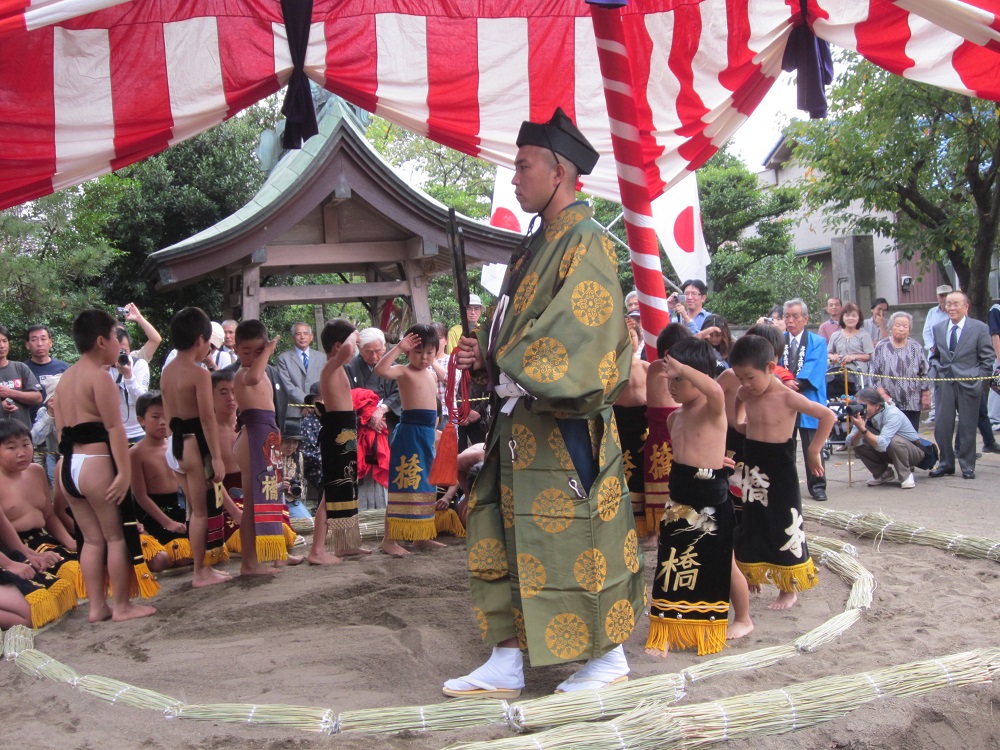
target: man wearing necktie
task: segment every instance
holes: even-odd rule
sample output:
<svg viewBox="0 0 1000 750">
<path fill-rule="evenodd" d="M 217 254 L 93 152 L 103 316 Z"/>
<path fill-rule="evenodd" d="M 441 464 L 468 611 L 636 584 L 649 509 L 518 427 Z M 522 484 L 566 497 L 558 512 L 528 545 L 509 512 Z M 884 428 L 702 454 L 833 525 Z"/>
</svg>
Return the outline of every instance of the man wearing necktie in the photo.
<svg viewBox="0 0 1000 750">
<path fill-rule="evenodd" d="M 947 295 L 945 306 L 948 319 L 934 326 L 934 350 L 930 357 L 930 376 L 938 378 L 971 378 L 992 375 L 994 354 L 987 324 L 968 317 L 969 299 L 962 291 L 955 291 Z M 956 453 L 964 479 L 975 479 L 976 430 L 984 381 L 955 381 L 935 382 L 935 440 L 941 453 L 938 465 L 929 473 L 930 478 L 954 474 Z M 956 411 L 958 416 L 958 451 L 954 449 Z"/>
<path fill-rule="evenodd" d="M 790 370 L 796 378 L 786 384 L 812 401 L 825 406 L 827 402 L 826 391 L 827 346 L 824 338 L 806 330 L 808 319 L 808 306 L 802 299 L 796 298 L 783 303 L 783 311 L 786 330 L 785 336 L 786 346 L 781 363 Z M 802 446 L 803 456 L 808 449 L 818 425 L 818 419 L 801 413 L 798 419 L 797 434 Z M 806 468 L 807 486 L 811 497 L 818 501 L 827 501 L 825 474 L 817 478 Z"/>
<path fill-rule="evenodd" d="M 278 356 L 278 369 L 281 380 L 285 387 L 291 404 L 302 404 L 313 383 L 318 383 L 326 359 L 317 350 L 310 347 L 314 339 L 312 328 L 307 323 L 297 322 L 291 327 L 291 331 L 294 347 Z M 288 406 L 287 411 L 287 419 L 297 421 L 301 419 L 301 408 L 296 406 Z"/>
</svg>

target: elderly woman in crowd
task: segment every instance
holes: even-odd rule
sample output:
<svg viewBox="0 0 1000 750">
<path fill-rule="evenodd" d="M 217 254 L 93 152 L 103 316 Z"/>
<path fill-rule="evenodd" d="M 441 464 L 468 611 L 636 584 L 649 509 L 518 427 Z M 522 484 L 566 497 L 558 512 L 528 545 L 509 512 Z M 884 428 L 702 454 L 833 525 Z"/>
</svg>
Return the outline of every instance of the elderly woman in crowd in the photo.
<svg viewBox="0 0 1000 750">
<path fill-rule="evenodd" d="M 930 382 L 915 380 L 897 380 L 891 378 L 924 378 L 928 372 L 928 363 L 923 345 L 909 336 L 912 325 L 912 316 L 908 313 L 900 311 L 892 314 L 889 320 L 889 337 L 879 342 L 875 348 L 871 361 L 873 384 L 884 398 L 891 399 L 910 421 L 914 428 L 918 429 L 921 410 L 930 407 Z"/>
<path fill-rule="evenodd" d="M 869 361 L 874 349 L 872 338 L 867 331 L 861 329 L 863 316 L 857 304 L 850 302 L 843 305 L 840 321 L 840 330 L 832 333 L 828 346 L 829 362 L 840 369 L 845 369 L 854 373 L 867 373 L 869 369 Z M 840 374 L 833 377 L 826 392 L 829 398 L 835 398 L 844 395 L 844 376 Z M 852 395 L 857 391 L 859 377 L 851 375 L 848 384 L 848 393 Z"/>
</svg>

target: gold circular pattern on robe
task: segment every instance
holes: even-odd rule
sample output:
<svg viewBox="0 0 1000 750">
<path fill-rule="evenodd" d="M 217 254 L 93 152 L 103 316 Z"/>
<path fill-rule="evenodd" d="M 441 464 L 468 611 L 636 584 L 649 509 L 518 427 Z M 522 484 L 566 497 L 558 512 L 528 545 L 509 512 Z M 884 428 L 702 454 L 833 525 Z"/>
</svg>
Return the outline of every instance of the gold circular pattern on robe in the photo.
<svg viewBox="0 0 1000 750">
<path fill-rule="evenodd" d="M 508 574 L 508 565 L 504 546 L 499 540 L 492 538 L 478 540 L 468 552 L 468 562 L 470 574 L 479 579 L 489 581 L 497 580 Z"/>
<path fill-rule="evenodd" d="M 477 503 L 478 499 L 478 494 L 475 485 L 473 485 L 468 494 L 467 507 L 467 512 L 471 512 L 475 507 Z"/>
<path fill-rule="evenodd" d="M 631 573 L 637 573 L 640 569 L 640 563 L 638 553 L 638 541 L 636 529 L 631 529 L 627 532 L 624 548 L 624 559 L 626 567 Z"/>
<path fill-rule="evenodd" d="M 616 250 L 613 242 L 607 234 L 601 236 L 602 247 L 612 264 L 617 268 L 618 262 Z"/>
<path fill-rule="evenodd" d="M 610 641 L 617 644 L 621 644 L 627 640 L 635 626 L 635 614 L 630 602 L 624 598 L 615 602 L 610 609 L 605 620 L 605 631 Z"/>
<path fill-rule="evenodd" d="M 580 214 L 578 210 L 572 209 L 561 211 L 550 224 L 546 225 L 545 232 L 545 237 L 548 242 L 552 242 L 559 239 L 573 226 L 585 217 Z"/>
<path fill-rule="evenodd" d="M 515 452 L 516 456 L 513 462 L 513 469 L 520 470 L 528 468 L 534 460 L 537 450 L 537 446 L 535 438 L 530 429 L 521 424 L 515 424 L 512 428 L 512 438 L 516 444 Z"/>
<path fill-rule="evenodd" d="M 559 380 L 567 374 L 569 367 L 568 351 L 561 342 L 551 337 L 542 337 L 530 344 L 524 353 L 522 364 L 526 375 L 533 380 L 540 383 L 553 383 Z"/>
<path fill-rule="evenodd" d="M 574 315 L 581 323 L 590 327 L 596 327 L 602 325 L 608 321 L 614 312 L 614 300 L 610 292 L 602 285 L 594 281 L 587 280 L 581 282 L 574 287 L 571 294 L 571 304 Z"/>
<path fill-rule="evenodd" d="M 561 468 L 566 471 L 573 471 L 575 468 L 565 443 L 560 429 L 556 427 L 549 436 L 547 441 L 550 448 L 557 459 Z"/>
<path fill-rule="evenodd" d="M 612 350 L 603 356 L 598 365 L 598 373 L 603 385 L 605 395 L 609 394 L 618 384 L 619 376 L 619 370 L 617 366 L 617 356 L 616 352 Z"/>
<path fill-rule="evenodd" d="M 574 565 L 574 576 L 578 584 L 586 591 L 595 593 L 603 589 L 607 574 L 607 564 L 605 556 L 598 549 L 594 548 L 585 551 L 576 558 Z"/>
<path fill-rule="evenodd" d="M 571 660 L 577 658 L 588 646 L 590 639 L 590 633 L 583 619 L 573 613 L 563 613 L 552 618 L 547 625 L 545 633 L 545 642 L 551 653 L 562 660 Z"/>
<path fill-rule="evenodd" d="M 564 279 L 576 270 L 583 259 L 587 252 L 587 248 L 584 244 L 580 244 L 567 250 L 564 254 L 560 262 L 559 271 L 558 271 L 560 279 Z"/>
<path fill-rule="evenodd" d="M 525 623 L 523 613 L 516 607 L 512 609 L 516 637 L 518 641 L 519 648 L 523 649 L 527 649 L 527 640 Z"/>
<path fill-rule="evenodd" d="M 521 597 L 527 599 L 538 595 L 544 587 L 547 580 L 547 573 L 543 564 L 537 557 L 526 553 L 519 553 L 517 558 L 518 573 Z"/>
<path fill-rule="evenodd" d="M 565 492 L 555 488 L 548 488 L 539 493 L 532 506 L 532 517 L 537 526 L 543 531 L 550 533 L 559 533 L 566 530 L 572 523 L 574 514 L 573 501 Z"/>
<path fill-rule="evenodd" d="M 478 607 L 474 606 L 473 609 L 476 622 L 482 638 L 486 638 L 488 631 L 488 622 L 485 613 Z"/>
<path fill-rule="evenodd" d="M 513 490 L 509 487 L 501 483 L 500 488 L 500 510 L 504 528 L 512 528 L 514 523 L 514 503 Z"/>
<path fill-rule="evenodd" d="M 607 522 L 611 521 L 617 513 L 620 505 L 622 493 L 622 488 L 620 480 L 615 476 L 608 476 L 602 483 L 598 492 L 598 510 L 601 520 Z"/>
<path fill-rule="evenodd" d="M 539 278 L 538 273 L 532 272 L 525 275 L 518 287 L 512 303 L 515 314 L 520 314 L 524 312 L 533 300 L 538 286 Z"/>
<path fill-rule="evenodd" d="M 620 445 L 620 436 L 618 426 L 613 411 L 612 413 L 610 423 L 610 430 L 611 438 L 614 444 Z"/>
</svg>

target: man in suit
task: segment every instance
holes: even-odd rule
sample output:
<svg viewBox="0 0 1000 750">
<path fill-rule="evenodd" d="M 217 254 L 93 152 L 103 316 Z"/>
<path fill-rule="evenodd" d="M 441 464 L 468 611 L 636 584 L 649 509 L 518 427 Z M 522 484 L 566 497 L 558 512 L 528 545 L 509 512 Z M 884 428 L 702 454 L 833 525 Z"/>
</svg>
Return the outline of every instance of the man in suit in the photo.
<svg viewBox="0 0 1000 750">
<path fill-rule="evenodd" d="M 820 336 L 806 330 L 809 315 L 807 305 L 802 299 L 796 298 L 783 303 L 783 312 L 786 329 L 785 337 L 786 345 L 781 361 L 795 376 L 787 385 L 800 393 L 811 401 L 826 406 L 827 342 Z M 816 417 L 800 414 L 798 420 L 798 436 L 805 454 L 815 434 L 818 423 Z M 818 501 L 827 501 L 825 475 L 817 478 L 806 468 L 807 486 L 811 497 Z M 825 455 L 823 461 L 825 471 Z"/>
<path fill-rule="evenodd" d="M 934 326 L 934 350 L 930 357 L 930 376 L 942 378 L 965 378 L 991 375 L 994 353 L 988 327 L 985 323 L 968 317 L 969 299 L 962 291 L 954 291 L 947 295 L 945 306 L 948 319 Z M 976 431 L 984 381 L 946 382 L 935 383 L 935 440 L 940 451 L 940 462 L 928 475 L 934 477 L 954 474 L 956 452 L 964 479 L 975 479 Z M 953 448 L 956 410 L 958 414 L 958 451 Z"/>
<path fill-rule="evenodd" d="M 297 322 L 290 327 L 294 344 L 293 348 L 280 354 L 278 358 L 278 371 L 291 404 L 302 404 L 312 385 L 319 381 L 326 357 L 310 347 L 314 339 L 312 328 L 307 323 Z M 301 416 L 301 408 L 290 405 L 287 409 L 287 418 L 297 423 Z"/>
</svg>

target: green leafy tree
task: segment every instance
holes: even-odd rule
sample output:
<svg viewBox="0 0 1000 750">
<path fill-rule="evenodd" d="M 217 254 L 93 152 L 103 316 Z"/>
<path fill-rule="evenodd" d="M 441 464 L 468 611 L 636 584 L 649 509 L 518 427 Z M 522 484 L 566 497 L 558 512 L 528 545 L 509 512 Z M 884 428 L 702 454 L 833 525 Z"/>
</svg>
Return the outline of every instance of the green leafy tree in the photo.
<svg viewBox="0 0 1000 750">
<path fill-rule="evenodd" d="M 93 206 L 84 201 L 80 188 L 70 188 L 0 212 L 0 321 L 13 332 L 11 358 L 20 359 L 24 353 L 19 347 L 27 327 L 37 323 L 46 323 L 53 329 L 57 357 L 73 360 L 75 356 L 71 335 L 72 320 L 82 310 L 95 307 L 104 308 L 105 304 L 98 281 L 115 260 L 117 255 L 99 229 L 107 217 L 101 206 Z"/>
<path fill-rule="evenodd" d="M 847 67 L 831 91 L 829 120 L 792 124 L 787 134 L 796 141 L 795 158 L 810 170 L 804 184 L 804 196 L 811 209 L 824 212 L 828 226 L 851 233 L 876 233 L 892 239 L 904 258 L 919 253 L 926 264 L 949 260 L 971 301 L 973 316 L 984 318 L 990 301 L 989 274 L 1000 223 L 1000 131 L 997 104 L 897 77 L 851 55 L 843 56 Z"/>
</svg>

